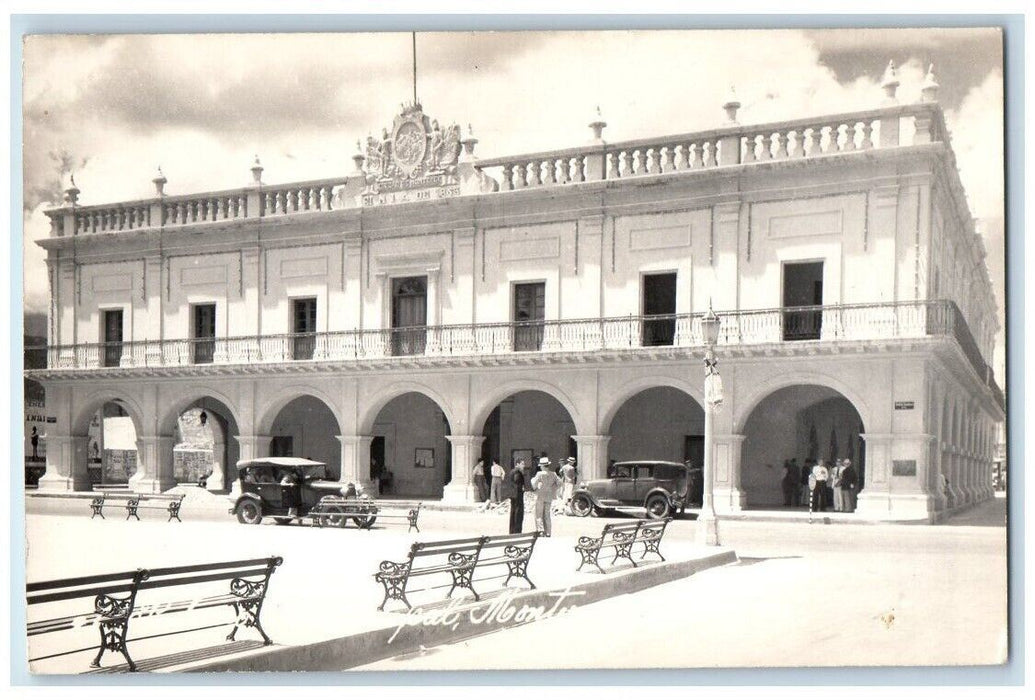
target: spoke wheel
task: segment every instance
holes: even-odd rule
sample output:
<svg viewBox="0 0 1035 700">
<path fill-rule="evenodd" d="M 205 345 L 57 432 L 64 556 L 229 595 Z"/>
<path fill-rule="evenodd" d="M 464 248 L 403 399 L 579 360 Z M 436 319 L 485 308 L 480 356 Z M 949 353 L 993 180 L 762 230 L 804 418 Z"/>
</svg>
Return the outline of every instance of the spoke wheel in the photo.
<svg viewBox="0 0 1035 700">
<path fill-rule="evenodd" d="M 662 519 L 668 517 L 671 511 L 671 507 L 667 498 L 661 494 L 656 494 L 649 497 L 645 505 L 648 516 L 654 519 Z"/>
<path fill-rule="evenodd" d="M 571 504 L 572 513 L 579 517 L 588 517 L 593 511 L 593 505 L 589 498 L 585 494 L 580 494 L 573 497 Z"/>
<path fill-rule="evenodd" d="M 240 523 L 256 525 L 261 523 L 262 517 L 261 509 L 258 503 L 251 499 L 246 499 L 237 506 L 237 518 Z"/>
</svg>

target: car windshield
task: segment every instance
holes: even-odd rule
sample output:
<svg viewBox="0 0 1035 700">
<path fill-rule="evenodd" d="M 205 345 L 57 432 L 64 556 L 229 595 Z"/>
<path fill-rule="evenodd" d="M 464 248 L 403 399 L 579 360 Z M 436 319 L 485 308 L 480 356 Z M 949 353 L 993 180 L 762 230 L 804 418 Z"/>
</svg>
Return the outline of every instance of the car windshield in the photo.
<svg viewBox="0 0 1035 700">
<path fill-rule="evenodd" d="M 315 465 L 302 467 L 301 471 L 304 479 L 307 480 L 322 479 L 326 478 L 326 466 L 321 464 L 322 465 Z"/>
</svg>

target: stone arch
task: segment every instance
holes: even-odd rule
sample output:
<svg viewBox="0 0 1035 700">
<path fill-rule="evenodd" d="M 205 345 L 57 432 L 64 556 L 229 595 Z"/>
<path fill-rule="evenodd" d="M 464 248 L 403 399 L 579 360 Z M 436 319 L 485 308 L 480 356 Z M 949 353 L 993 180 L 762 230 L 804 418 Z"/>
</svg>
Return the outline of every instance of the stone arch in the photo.
<svg viewBox="0 0 1035 700">
<path fill-rule="evenodd" d="M 377 393 L 361 407 L 358 425 L 359 434 L 368 435 L 373 430 L 373 426 L 382 410 L 393 400 L 408 393 L 415 393 L 423 395 L 435 403 L 445 416 L 451 434 L 457 425 L 453 407 L 441 393 L 423 383 L 408 381 L 394 383 L 382 389 Z"/>
<path fill-rule="evenodd" d="M 257 414 L 256 429 L 256 434 L 269 434 L 274 422 L 284 407 L 294 400 L 305 396 L 309 396 L 322 402 L 330 410 L 338 424 L 339 434 L 342 427 L 341 413 L 339 403 L 329 394 L 319 387 L 308 384 L 300 384 L 284 387 L 279 389 L 265 400 Z"/>
<path fill-rule="evenodd" d="M 619 387 L 608 400 L 606 411 L 601 416 L 600 421 L 597 427 L 599 434 L 607 434 L 614 419 L 618 412 L 627 401 L 641 392 L 654 388 L 665 387 L 676 389 L 686 394 L 700 406 L 704 406 L 703 391 L 703 371 L 701 386 L 696 386 L 689 382 L 666 376 L 647 376 L 634 379 Z"/>
<path fill-rule="evenodd" d="M 213 388 L 205 386 L 190 386 L 181 391 L 173 401 L 165 412 L 159 416 L 159 429 L 162 434 L 170 434 L 175 427 L 178 417 L 186 410 L 197 403 L 206 399 L 213 399 L 222 405 L 228 414 L 228 418 L 232 419 L 242 433 L 247 434 L 251 431 L 247 426 L 242 426 L 241 412 L 236 402 L 231 399 L 225 394 Z"/>
<path fill-rule="evenodd" d="M 572 399 L 563 389 L 553 384 L 539 380 L 525 378 L 510 381 L 497 387 L 494 391 L 486 395 L 472 408 L 470 425 L 469 429 L 474 432 L 481 431 L 485 423 L 497 405 L 512 395 L 526 391 L 537 391 L 546 394 L 557 401 L 566 409 L 574 424 L 578 434 L 592 434 L 593 425 L 588 423 Z"/>
<path fill-rule="evenodd" d="M 87 435 L 90 423 L 95 413 L 108 403 L 115 403 L 124 408 L 133 422 L 137 437 L 150 434 L 146 428 L 149 424 L 153 424 L 153 420 L 149 422 L 147 418 L 155 418 L 147 415 L 138 400 L 122 392 L 108 389 L 104 389 L 89 395 L 82 400 L 77 402 L 81 407 L 75 413 L 70 429 L 71 435 Z"/>
<path fill-rule="evenodd" d="M 853 387 L 835 376 L 814 371 L 785 373 L 756 385 L 744 400 L 738 402 L 733 421 L 735 434 L 742 434 L 747 420 L 758 406 L 773 393 L 786 387 L 812 385 L 825 387 L 839 393 L 848 400 L 859 414 L 864 425 L 869 426 L 869 430 L 875 430 L 877 422 L 870 406 Z"/>
</svg>

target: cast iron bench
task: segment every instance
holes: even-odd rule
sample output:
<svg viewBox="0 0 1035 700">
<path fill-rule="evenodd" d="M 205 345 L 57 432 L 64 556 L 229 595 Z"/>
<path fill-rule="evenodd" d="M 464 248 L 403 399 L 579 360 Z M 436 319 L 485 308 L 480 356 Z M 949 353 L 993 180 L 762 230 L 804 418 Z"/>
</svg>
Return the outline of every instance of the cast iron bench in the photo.
<svg viewBox="0 0 1035 700">
<path fill-rule="evenodd" d="M 28 660 L 32 662 L 98 649 L 90 667 L 97 668 L 105 651 L 121 652 L 131 671 L 137 670 L 128 650 L 128 642 L 196 631 L 233 624 L 226 640 L 233 641 L 240 627 L 255 627 L 266 645 L 273 644 L 260 624 L 260 613 L 271 575 L 282 562 L 282 557 L 150 569 L 31 583 L 27 583 L 27 602 L 30 610 L 40 610 L 46 618 L 28 622 L 28 636 L 87 629 L 96 626 L 100 637 L 100 644 L 40 656 Z M 131 620 L 165 620 L 167 615 L 211 608 L 232 606 L 236 618 L 234 622 L 171 631 L 164 629 L 156 634 L 132 639 L 128 638 Z M 147 590 L 189 587 L 193 593 L 183 593 L 172 599 L 157 596 L 141 603 L 141 594 Z M 92 599 L 92 612 L 70 612 L 68 601 Z M 228 592 L 197 590 L 198 585 L 229 580 Z"/>
<path fill-rule="evenodd" d="M 125 505 L 128 501 L 137 495 L 131 492 L 121 492 L 101 491 L 94 493 L 90 505 L 92 510 L 91 519 L 99 515 L 104 519 L 104 515 L 103 510 L 105 505 L 111 505 L 118 501 L 118 505 Z"/>
<path fill-rule="evenodd" d="M 640 558 L 642 562 L 648 553 L 656 553 L 664 562 L 665 560 L 659 549 L 664 533 L 671 518 L 658 520 L 637 520 L 632 522 L 612 523 L 605 525 L 599 537 L 581 536 L 574 550 L 583 558 L 577 570 L 578 571 L 587 563 L 595 565 L 601 573 L 605 573 L 598 560 L 601 550 L 612 548 L 616 551 L 611 563 L 615 564 L 619 558 L 626 558 L 635 568 L 637 564 L 632 555 L 632 547 L 638 543 L 644 544 L 644 550 Z"/>
<path fill-rule="evenodd" d="M 371 528 L 376 520 L 402 520 L 408 523 L 408 533 L 415 528 L 419 534 L 418 520 L 422 502 L 351 499 L 330 496 L 322 498 L 306 516 L 311 518 L 317 527 L 330 526 L 345 527 L 349 519 L 353 520 L 357 526 L 367 529 Z"/>
<path fill-rule="evenodd" d="M 186 494 L 175 495 L 155 494 L 136 494 L 126 502 L 127 520 L 134 516 L 139 522 L 138 509 L 153 509 L 166 511 L 169 515 L 167 522 L 169 522 L 174 518 L 181 523 L 179 512 Z"/>
<path fill-rule="evenodd" d="M 535 532 L 413 544 L 407 562 L 382 561 L 375 579 L 384 586 L 385 596 L 378 610 L 383 611 L 385 604 L 392 599 L 400 600 L 409 609 L 413 608 L 406 597 L 408 581 L 412 578 L 425 575 L 449 573 L 452 581 L 446 597 L 450 597 L 456 588 L 468 588 L 477 602 L 481 598 L 473 586 L 475 571 L 479 568 L 506 565 L 508 570 L 504 586 L 514 577 L 525 579 L 533 590 L 535 586 L 527 574 L 527 567 L 535 545 L 541 533 Z M 416 560 L 426 558 L 428 563 L 418 567 L 413 566 Z"/>
</svg>

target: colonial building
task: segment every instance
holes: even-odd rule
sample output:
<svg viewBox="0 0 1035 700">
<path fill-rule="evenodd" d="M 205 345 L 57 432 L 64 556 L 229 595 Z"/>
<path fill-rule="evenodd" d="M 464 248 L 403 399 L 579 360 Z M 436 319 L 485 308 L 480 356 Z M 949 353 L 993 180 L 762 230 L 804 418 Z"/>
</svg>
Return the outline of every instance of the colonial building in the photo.
<svg viewBox="0 0 1035 700">
<path fill-rule="evenodd" d="M 227 486 L 226 466 L 240 458 L 289 454 L 327 461 L 333 476 L 399 495 L 470 500 L 470 469 L 480 455 L 507 465 L 522 455 L 578 456 L 582 477 L 602 476 L 611 460 L 645 458 L 701 461 L 703 452 L 703 315 L 711 306 L 722 320 L 716 352 L 726 394 L 714 432 L 715 507 L 720 514 L 782 503 L 779 467 L 788 459 L 851 457 L 864 473 L 858 512 L 872 518 L 924 518 L 989 497 L 997 424 L 1004 420 L 1004 402 L 989 367 L 998 321 L 983 250 L 966 203 L 931 73 L 919 104 L 898 104 L 894 68 L 889 65 L 882 105 L 871 110 L 748 126 L 737 123 L 737 99 L 725 102 L 725 124 L 707 130 L 618 143 L 607 142 L 602 117 L 590 124 L 590 142 L 569 149 L 479 160 L 474 137 L 429 118 L 419 104 L 406 105 L 390 127 L 355 154 L 349 176 L 271 186 L 257 157 L 247 187 L 184 195 L 168 193 L 160 171 L 149 199 L 86 206 L 73 183 L 64 206 L 49 212 L 52 234 L 40 243 L 47 251 L 50 292 L 48 367 L 27 373 L 43 384 L 56 422 L 48 425 L 44 489 L 88 488 L 88 426 L 98 413 L 131 417 L 139 456 L 129 486 L 140 491 L 164 491 L 175 484 L 174 453 L 181 416 L 204 414 L 217 436 L 212 490 Z"/>
</svg>

